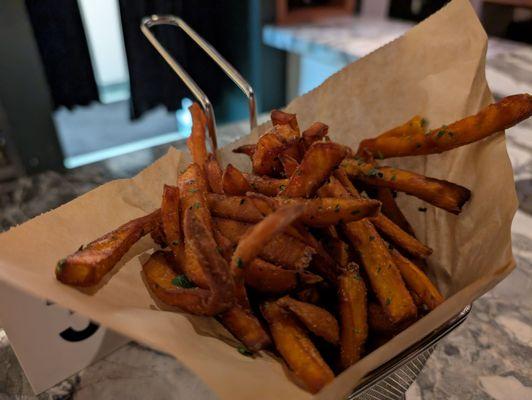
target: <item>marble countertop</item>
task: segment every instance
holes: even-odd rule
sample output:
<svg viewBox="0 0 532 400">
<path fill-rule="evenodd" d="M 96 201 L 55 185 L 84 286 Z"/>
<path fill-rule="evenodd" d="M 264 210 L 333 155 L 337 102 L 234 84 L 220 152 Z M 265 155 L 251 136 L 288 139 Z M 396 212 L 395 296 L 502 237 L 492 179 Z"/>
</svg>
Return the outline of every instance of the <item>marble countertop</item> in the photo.
<svg viewBox="0 0 532 400">
<path fill-rule="evenodd" d="M 519 399 L 532 398 L 532 300 L 530 294 L 532 290 L 532 119 L 507 132 L 508 149 L 514 170 L 520 205 L 512 229 L 513 247 L 518 266 L 510 276 L 490 292 L 476 301 L 466 322 L 441 341 L 422 372 L 407 394 L 407 399 Z M 6 336 L 0 329 L 0 399 L 112 399 L 116 398 L 139 399 L 151 398 L 172 399 L 210 399 L 215 397 L 204 384 L 174 359 L 136 343 L 130 343 L 77 374 L 38 396 L 34 396 Z M 164 153 L 166 145 L 68 171 L 63 174 L 49 172 L 0 184 L 0 231 L 60 205 L 109 180 L 131 176 Z M 497 97 L 519 92 L 532 92 L 532 49 L 526 46 L 512 44 L 499 51 L 492 51 L 488 64 L 488 80 Z M 335 38 L 342 38 L 344 48 L 349 48 L 349 33 L 340 30 L 327 35 L 322 30 L 319 41 L 323 49 L 327 42 L 332 49 L 338 48 Z M 246 133 L 245 123 L 220 130 L 222 145 Z M 384 44 L 406 27 L 400 22 L 393 32 L 374 32 L 376 43 Z M 172 144 L 178 148 L 184 148 L 183 141 Z M 496 40 L 489 45 L 497 46 Z"/>
</svg>

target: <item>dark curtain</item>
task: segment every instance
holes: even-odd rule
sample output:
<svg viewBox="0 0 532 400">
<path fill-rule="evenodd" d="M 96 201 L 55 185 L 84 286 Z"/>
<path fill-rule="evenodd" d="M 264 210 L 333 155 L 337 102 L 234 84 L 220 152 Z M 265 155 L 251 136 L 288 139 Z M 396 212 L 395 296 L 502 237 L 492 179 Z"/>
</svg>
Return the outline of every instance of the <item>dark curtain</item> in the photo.
<svg viewBox="0 0 532 400">
<path fill-rule="evenodd" d="M 72 0 L 26 0 L 26 6 L 39 50 L 55 108 L 62 106 L 71 108 L 77 105 L 86 105 L 93 101 L 99 100 L 97 87 L 94 76 L 86 39 L 77 2 Z"/>
<path fill-rule="evenodd" d="M 221 13 L 223 9 L 223 2 L 215 0 L 119 0 L 120 9 L 131 87 L 131 118 L 138 118 L 146 111 L 161 104 L 171 111 L 181 109 L 181 99 L 186 96 L 194 100 L 188 90 L 140 31 L 141 18 L 154 14 L 173 14 L 181 17 L 195 30 L 215 47 L 219 48 L 224 37 Z M 224 80 L 224 75 L 210 59 L 178 28 L 167 26 L 158 26 L 152 30 L 158 39 L 194 79 L 214 104 L 222 89 L 221 84 Z"/>
</svg>

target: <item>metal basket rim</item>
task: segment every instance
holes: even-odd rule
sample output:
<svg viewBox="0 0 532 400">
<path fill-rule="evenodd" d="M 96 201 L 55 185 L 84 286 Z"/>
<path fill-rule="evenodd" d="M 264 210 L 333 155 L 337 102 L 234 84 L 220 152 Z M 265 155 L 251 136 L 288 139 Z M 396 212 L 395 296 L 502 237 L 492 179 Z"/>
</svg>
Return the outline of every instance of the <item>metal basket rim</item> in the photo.
<svg viewBox="0 0 532 400">
<path fill-rule="evenodd" d="M 414 344 L 409 347 L 398 355 L 369 373 L 364 377 L 354 390 L 350 393 L 349 397 L 355 397 L 361 394 L 375 384 L 384 379 L 403 366 L 416 358 L 424 351 L 435 345 L 438 342 L 464 322 L 471 310 L 471 304 L 470 304 L 439 327 Z"/>
</svg>

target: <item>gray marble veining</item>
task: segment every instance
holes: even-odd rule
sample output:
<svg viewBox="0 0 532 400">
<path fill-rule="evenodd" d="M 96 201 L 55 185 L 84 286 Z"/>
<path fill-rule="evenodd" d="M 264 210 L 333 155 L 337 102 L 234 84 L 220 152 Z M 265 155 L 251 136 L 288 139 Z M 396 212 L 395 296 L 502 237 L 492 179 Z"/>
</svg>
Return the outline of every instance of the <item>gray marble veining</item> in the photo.
<svg viewBox="0 0 532 400">
<path fill-rule="evenodd" d="M 532 121 L 530 120 L 508 131 L 508 149 L 514 170 L 520 205 L 513 226 L 513 247 L 518 266 L 511 275 L 493 290 L 476 301 L 468 320 L 439 344 L 419 377 L 407 394 L 408 399 L 502 399 L 507 400 L 532 398 L 532 279 Z M 211 399 L 215 397 L 203 383 L 188 371 L 175 359 L 135 343 L 130 343 L 77 374 L 38 396 L 39 400 L 58 399 L 113 399 L 117 398 L 140 399 L 150 398 L 171 399 Z M 0 184 L 0 232 L 55 207 L 111 179 L 131 176 L 165 152 L 166 145 L 59 174 L 52 172 Z M 532 51 L 530 47 L 494 41 L 490 41 L 491 51 L 487 69 L 488 80 L 495 94 L 501 96 L 519 92 L 532 92 Z M 35 399 L 5 334 L 0 329 L 0 399 Z M 325 38 L 327 31 L 321 31 L 322 52 L 328 45 L 331 53 L 338 53 L 335 37 L 342 38 L 344 48 L 349 48 L 349 32 L 334 31 Z M 232 126 L 220 132 L 223 144 L 245 134 L 245 124 Z M 381 45 L 398 33 L 394 30 L 374 39 Z M 179 148 L 184 148 L 183 142 L 173 144 Z"/>
</svg>

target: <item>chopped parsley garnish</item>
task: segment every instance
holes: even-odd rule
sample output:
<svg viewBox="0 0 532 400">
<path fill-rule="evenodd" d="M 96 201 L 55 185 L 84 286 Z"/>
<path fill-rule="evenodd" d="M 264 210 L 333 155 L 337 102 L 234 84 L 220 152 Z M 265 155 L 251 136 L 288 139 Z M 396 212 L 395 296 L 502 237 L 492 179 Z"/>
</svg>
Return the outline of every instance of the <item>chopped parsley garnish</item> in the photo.
<svg viewBox="0 0 532 400">
<path fill-rule="evenodd" d="M 237 349 L 239 353 L 245 356 L 250 357 L 254 354 L 248 349 L 244 346 L 243 345 L 239 345 Z"/>
<path fill-rule="evenodd" d="M 428 120 L 426 118 L 422 118 L 421 121 L 421 125 L 422 127 L 426 127 L 428 124 Z"/>
<path fill-rule="evenodd" d="M 285 189 L 286 187 L 286 185 L 282 184 L 279 186 L 279 190 L 281 190 L 281 191 Z"/>
<path fill-rule="evenodd" d="M 370 242 L 374 240 L 376 238 L 373 236 L 369 236 L 369 240 Z"/>
<path fill-rule="evenodd" d="M 192 207 L 196 209 L 199 209 L 201 206 L 202 205 L 198 202 L 195 202 Z"/>
<path fill-rule="evenodd" d="M 341 208 L 339 204 L 336 204 L 334 211 L 338 213 L 339 212 Z"/>
<path fill-rule="evenodd" d="M 379 171 L 375 168 L 371 168 L 370 170 L 366 172 L 366 175 L 370 177 L 374 177 L 378 175 L 379 173 Z"/>
<path fill-rule="evenodd" d="M 418 210 L 421 212 L 426 212 L 427 210 L 427 208 L 425 207 L 418 207 Z"/>
<path fill-rule="evenodd" d="M 171 283 L 175 286 L 181 287 L 184 288 L 191 288 L 195 287 L 194 283 L 193 283 L 183 274 L 179 275 L 178 275 L 174 278 L 173 278 Z"/>
<path fill-rule="evenodd" d="M 242 198 L 239 203 L 241 205 L 243 205 L 245 202 L 245 198 Z"/>
<path fill-rule="evenodd" d="M 198 192 L 198 189 L 189 189 L 189 193 L 194 193 Z"/>
<path fill-rule="evenodd" d="M 239 257 L 238 256 L 236 263 L 237 263 L 237 267 L 241 269 L 243 269 L 244 265 L 244 264 L 243 260 Z"/>
<path fill-rule="evenodd" d="M 441 138 L 447 131 L 447 126 L 445 125 L 443 125 L 439 130 L 437 133 L 437 138 Z"/>
<path fill-rule="evenodd" d="M 354 279 L 357 280 L 361 280 L 362 278 L 360 274 L 359 273 L 355 273 L 354 275 Z"/>
<path fill-rule="evenodd" d="M 217 247 L 216 249 L 218 253 L 222 254 L 223 250 L 221 247 Z"/>
<path fill-rule="evenodd" d="M 172 241 L 171 245 L 174 246 L 178 246 L 179 244 L 179 240 L 175 240 L 173 241 Z"/>
<path fill-rule="evenodd" d="M 251 187 L 255 190 L 258 190 L 256 183 L 251 183 Z"/>
<path fill-rule="evenodd" d="M 387 297 L 389 298 L 386 298 L 385 304 L 388 305 L 392 304 L 391 303 L 391 298 Z"/>
<path fill-rule="evenodd" d="M 379 149 L 377 152 L 377 158 L 381 160 L 385 159 L 384 158 L 384 157 L 381 151 Z"/>
</svg>

